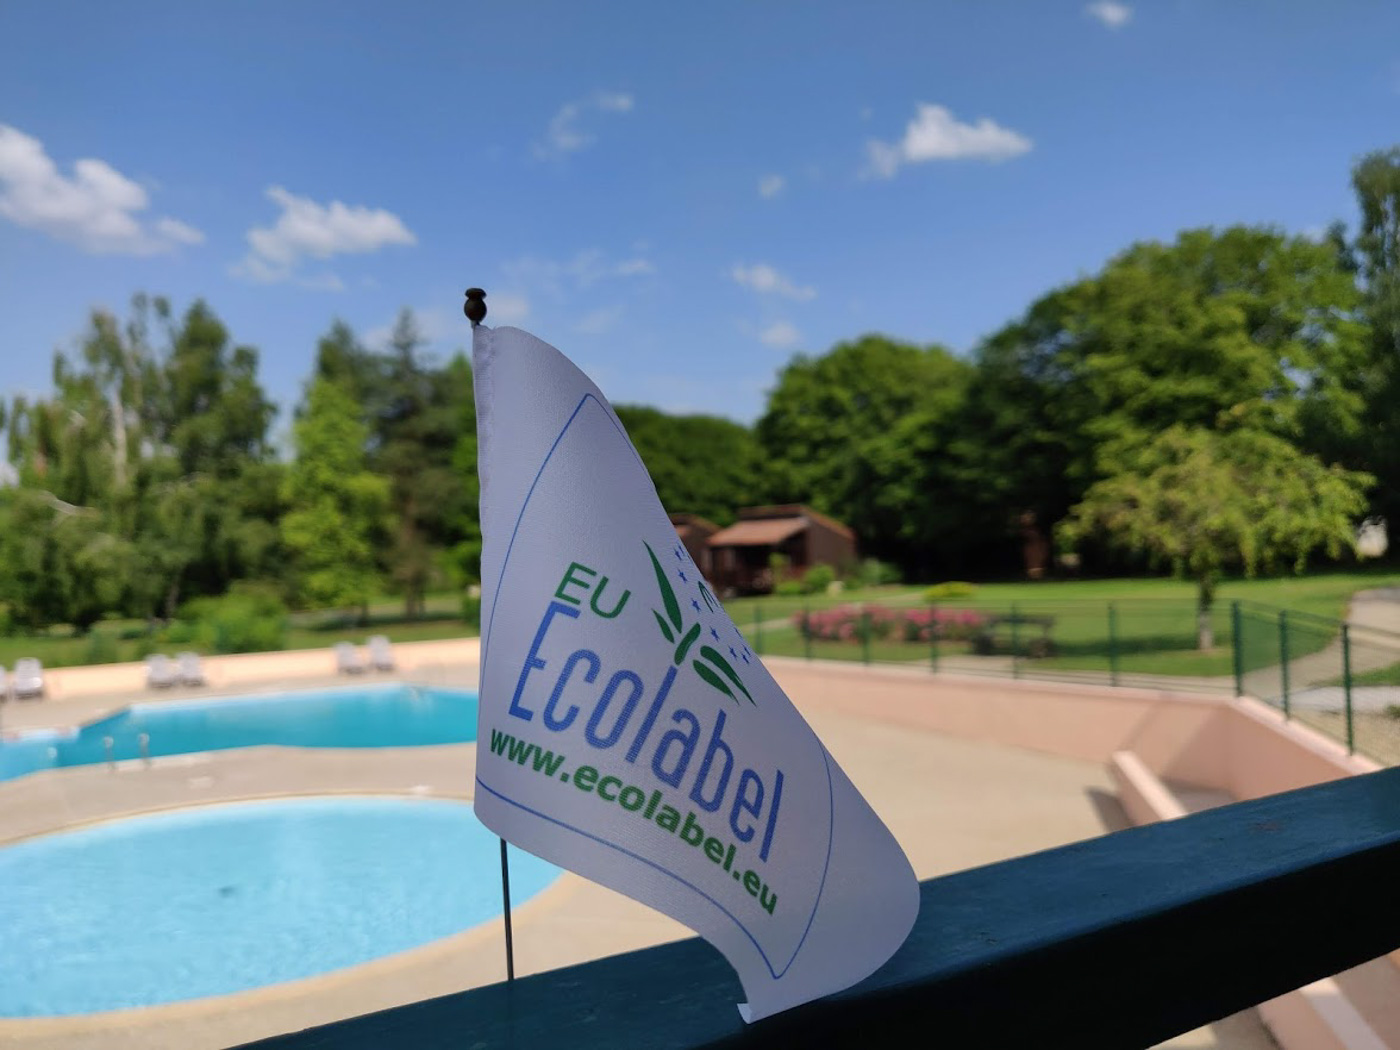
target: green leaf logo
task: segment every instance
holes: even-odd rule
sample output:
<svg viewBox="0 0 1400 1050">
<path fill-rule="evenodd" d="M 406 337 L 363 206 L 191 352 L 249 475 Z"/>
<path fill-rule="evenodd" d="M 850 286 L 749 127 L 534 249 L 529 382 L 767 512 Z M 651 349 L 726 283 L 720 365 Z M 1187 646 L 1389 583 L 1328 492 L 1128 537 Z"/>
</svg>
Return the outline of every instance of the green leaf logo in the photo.
<svg viewBox="0 0 1400 1050">
<path fill-rule="evenodd" d="M 673 662 L 677 667 L 682 664 L 701 634 L 702 626 L 698 621 L 686 629 L 677 597 L 665 571 L 653 550 L 644 542 L 655 574 L 665 614 L 653 609 L 653 614 L 662 635 L 668 643 L 674 646 Z M 691 665 L 700 679 L 737 703 L 736 689 L 753 705 L 753 699 L 733 666 L 715 649 L 708 645 L 700 645 L 698 657 L 691 660 Z M 713 612 L 719 606 L 702 580 L 698 585 L 707 607 Z"/>
</svg>

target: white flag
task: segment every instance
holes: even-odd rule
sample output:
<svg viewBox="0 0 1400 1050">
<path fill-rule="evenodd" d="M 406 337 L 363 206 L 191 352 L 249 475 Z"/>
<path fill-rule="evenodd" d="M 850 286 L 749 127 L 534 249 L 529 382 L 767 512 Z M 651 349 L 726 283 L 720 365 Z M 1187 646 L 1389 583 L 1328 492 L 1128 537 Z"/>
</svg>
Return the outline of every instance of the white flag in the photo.
<svg viewBox="0 0 1400 1050">
<path fill-rule="evenodd" d="M 883 965 L 908 935 L 918 911 L 918 881 L 898 844 L 753 653 L 681 545 L 636 451 L 608 402 L 588 378 L 553 347 L 518 329 L 476 327 L 474 341 L 483 545 L 482 651 L 475 807 L 478 818 L 503 838 L 678 919 L 718 948 L 736 968 L 748 999 L 740 1014 L 752 1021 L 850 986 Z"/>
</svg>

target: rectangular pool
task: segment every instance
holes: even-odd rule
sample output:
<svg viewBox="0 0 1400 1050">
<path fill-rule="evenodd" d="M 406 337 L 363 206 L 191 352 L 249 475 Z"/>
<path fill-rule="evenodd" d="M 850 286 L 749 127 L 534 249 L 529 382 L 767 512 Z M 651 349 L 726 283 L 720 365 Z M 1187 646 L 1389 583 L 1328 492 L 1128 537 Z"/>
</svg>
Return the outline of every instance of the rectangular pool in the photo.
<svg viewBox="0 0 1400 1050">
<path fill-rule="evenodd" d="M 404 683 L 240 697 L 140 703 L 77 729 L 29 731 L 0 742 L 0 782 L 47 769 L 102 763 L 108 759 L 107 739 L 111 739 L 111 757 L 118 761 L 142 757 L 141 735 L 145 735 L 149 756 L 154 757 L 263 745 L 333 748 L 399 747 L 473 742 L 476 737 L 477 695 L 474 691 L 431 688 Z"/>
</svg>

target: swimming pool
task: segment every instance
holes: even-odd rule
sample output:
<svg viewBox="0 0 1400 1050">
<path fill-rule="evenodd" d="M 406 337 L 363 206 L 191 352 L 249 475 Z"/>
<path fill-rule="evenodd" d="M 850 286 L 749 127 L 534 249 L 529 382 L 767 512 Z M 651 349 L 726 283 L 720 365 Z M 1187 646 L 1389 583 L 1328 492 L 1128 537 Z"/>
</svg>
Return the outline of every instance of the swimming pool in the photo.
<svg viewBox="0 0 1400 1050">
<path fill-rule="evenodd" d="M 225 994 L 334 970 L 428 943 L 487 921 L 500 913 L 499 840 L 474 818 L 469 804 L 442 800 L 340 797 L 229 804 L 144 816 L 29 840 L 0 850 L 0 1018 L 78 1014 Z M 512 902 L 522 902 L 552 883 L 559 869 L 511 847 Z"/>
<path fill-rule="evenodd" d="M 0 781 L 47 769 L 106 762 L 106 739 L 111 738 L 113 760 L 141 758 L 141 737 L 144 733 L 151 757 L 269 744 L 309 747 L 365 748 L 473 742 L 476 734 L 477 698 L 476 692 L 389 684 L 345 689 L 331 689 L 260 696 L 138 703 L 111 717 L 71 730 L 37 730 L 0 742 Z"/>
</svg>

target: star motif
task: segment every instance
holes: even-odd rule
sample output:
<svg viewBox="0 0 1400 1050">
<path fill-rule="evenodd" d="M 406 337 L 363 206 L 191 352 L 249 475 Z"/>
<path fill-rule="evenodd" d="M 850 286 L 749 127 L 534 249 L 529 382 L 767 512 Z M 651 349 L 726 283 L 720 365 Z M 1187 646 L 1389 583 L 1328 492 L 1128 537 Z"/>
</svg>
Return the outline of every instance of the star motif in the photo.
<svg viewBox="0 0 1400 1050">
<path fill-rule="evenodd" d="M 696 600 L 692 600 L 691 604 L 693 608 L 697 613 L 701 611 L 700 603 Z"/>
<path fill-rule="evenodd" d="M 737 659 L 738 655 L 735 650 L 731 645 L 728 650 L 730 657 Z"/>
<path fill-rule="evenodd" d="M 713 639 L 717 641 L 719 640 L 719 635 L 717 631 L 714 627 L 711 627 L 710 632 Z"/>
<path fill-rule="evenodd" d="M 687 577 L 684 571 L 678 571 L 678 576 L 682 582 L 689 582 Z"/>
<path fill-rule="evenodd" d="M 749 655 L 747 650 L 740 656 L 740 657 L 746 665 L 750 662 Z"/>
<path fill-rule="evenodd" d="M 677 560 L 684 560 L 684 548 L 678 544 L 674 550 Z"/>
</svg>

